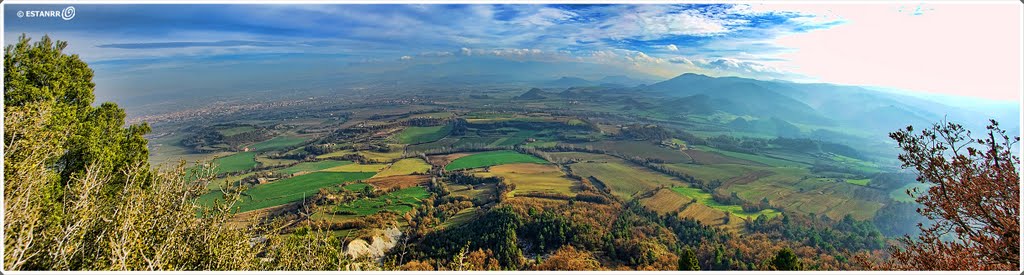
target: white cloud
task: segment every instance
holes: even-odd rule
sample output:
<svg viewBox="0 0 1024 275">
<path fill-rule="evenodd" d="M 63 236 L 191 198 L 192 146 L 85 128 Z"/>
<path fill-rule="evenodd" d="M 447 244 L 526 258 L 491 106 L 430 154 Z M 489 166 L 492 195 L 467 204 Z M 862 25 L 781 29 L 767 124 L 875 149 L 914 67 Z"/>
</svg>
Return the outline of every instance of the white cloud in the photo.
<svg viewBox="0 0 1024 275">
<path fill-rule="evenodd" d="M 406 56 L 402 56 L 401 55 L 400 60 L 406 61 L 404 60 L 411 60 L 412 58 L 412 57 L 407 55 Z"/>
<path fill-rule="evenodd" d="M 665 60 L 660 58 L 652 57 L 642 52 L 635 52 L 633 56 L 627 58 L 636 64 L 643 63 L 652 63 L 659 64 L 665 62 Z"/>
<path fill-rule="evenodd" d="M 577 14 L 573 12 L 554 8 L 549 8 L 545 7 L 532 12 L 532 14 L 528 16 L 520 18 L 516 22 L 522 25 L 545 26 L 551 26 L 572 18 L 577 16 Z"/>
<path fill-rule="evenodd" d="M 464 47 L 460 49 L 461 54 L 465 56 L 471 56 L 472 54 L 472 50 L 468 48 Z"/>
<path fill-rule="evenodd" d="M 673 63 L 679 64 L 694 65 L 693 61 L 690 60 L 690 59 L 683 57 L 673 57 L 668 59 L 668 62 Z"/>
<path fill-rule="evenodd" d="M 451 52 L 445 51 L 436 51 L 434 52 L 425 52 L 418 54 L 419 56 L 428 57 L 447 57 L 455 55 Z"/>
<path fill-rule="evenodd" d="M 666 46 L 665 47 L 665 48 L 671 51 L 678 51 L 678 47 L 674 44 L 670 44 Z"/>
<path fill-rule="evenodd" d="M 532 49 L 524 48 L 522 49 L 495 49 L 490 51 L 490 55 L 491 54 L 495 56 L 518 56 L 539 55 L 544 52 L 539 49 Z"/>
<path fill-rule="evenodd" d="M 731 27 L 746 22 L 742 20 L 715 18 L 693 10 L 677 10 L 667 9 L 663 6 L 651 5 L 640 5 L 631 10 L 625 10 L 599 24 L 598 28 L 592 29 L 585 34 L 593 38 L 601 38 L 651 40 L 672 36 L 684 35 L 701 36 L 710 36 L 729 32 Z"/>
</svg>

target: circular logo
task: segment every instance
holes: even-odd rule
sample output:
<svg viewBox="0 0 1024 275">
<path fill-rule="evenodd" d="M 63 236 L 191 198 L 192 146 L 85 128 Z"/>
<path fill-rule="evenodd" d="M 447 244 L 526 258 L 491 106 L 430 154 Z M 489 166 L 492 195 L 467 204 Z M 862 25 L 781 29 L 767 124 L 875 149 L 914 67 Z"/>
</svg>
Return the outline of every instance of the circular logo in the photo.
<svg viewBox="0 0 1024 275">
<path fill-rule="evenodd" d="M 17 11 L 17 17 L 22 18 L 24 15 L 24 11 Z"/>
<path fill-rule="evenodd" d="M 76 12 L 75 8 L 73 6 L 69 6 L 61 11 L 61 18 L 64 20 L 70 20 L 75 17 Z"/>
</svg>

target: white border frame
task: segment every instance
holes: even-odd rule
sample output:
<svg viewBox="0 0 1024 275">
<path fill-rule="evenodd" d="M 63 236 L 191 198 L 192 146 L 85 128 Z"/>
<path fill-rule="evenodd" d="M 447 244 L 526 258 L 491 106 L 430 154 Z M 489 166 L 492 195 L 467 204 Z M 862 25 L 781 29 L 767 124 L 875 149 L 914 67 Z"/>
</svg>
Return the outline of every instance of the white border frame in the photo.
<svg viewBox="0 0 1024 275">
<path fill-rule="evenodd" d="M 843 0 L 833 1 L 808 1 L 804 0 L 790 1 L 774 0 L 758 1 L 744 0 L 736 1 L 714 0 L 668 0 L 664 1 L 652 0 L 554 0 L 550 1 L 530 0 L 499 0 L 495 1 L 475 0 L 297 0 L 293 1 L 283 0 L 131 0 L 124 1 L 108 0 L 0 0 L 0 45 L 6 48 L 4 21 L 5 7 L 10 4 L 56 5 L 65 4 L 111 4 L 115 5 L 160 4 L 235 4 L 239 5 L 294 4 L 499 4 L 548 4 L 552 3 L 573 4 L 665 4 L 688 3 L 719 3 L 742 4 L 758 3 L 791 4 L 843 5 L 858 4 L 978 4 L 1017 5 L 1021 27 L 1024 31 L 1024 0 L 939 1 L 935 0 L 919 1 L 870 0 L 856 1 Z M 799 272 L 787 271 L 460 271 L 428 271 L 424 272 L 410 271 L 12 271 L 4 270 L 3 257 L 5 246 L 0 242 L 0 274 L 60 274 L 67 273 L 90 274 L 166 274 L 170 273 L 213 274 L 245 274 L 256 273 L 279 274 L 414 274 L 437 273 L 484 274 L 649 274 L 653 273 L 666 274 L 729 274 L 733 273 L 754 274 L 787 274 L 791 273 L 812 274 L 1024 274 L 1024 254 L 1016 271 L 803 271 Z M 1020 122 L 1024 123 L 1024 88 L 1019 93 L 1018 102 Z M 0 187 L 0 225 L 3 225 L 5 218 L 4 190 Z M 1021 53 L 1020 68 L 1024 73 L 1024 33 L 1020 39 Z M 1018 144 L 1019 156 L 1024 156 L 1024 145 Z M 1024 137 L 1024 127 L 1020 127 L 1019 137 Z M 0 240 L 5 240 L 4 231 L 0 229 Z M 1024 87 L 1024 76 L 1020 76 L 1020 87 Z M 1018 185 L 1024 190 L 1024 176 Z M 0 183 L 4 182 L 4 175 L 0 172 Z M 0 159 L 0 171 L 5 166 Z M 5 126 L 0 124 L 0 132 L 4 131 Z M 0 146 L 0 155 L 4 154 L 4 149 Z M 1024 249 L 1024 238 L 1019 244 Z M 0 70 L 4 70 L 4 65 L 0 62 Z M 1024 213 L 1024 207 L 1020 207 L 1020 213 Z M 4 119 L 4 115 L 0 112 L 0 119 Z M 1024 203 L 1024 194 L 1020 198 Z M 1 83 L 4 75 L 0 75 Z M 1023 223 L 1020 231 L 1024 231 Z M 1019 169 L 1019 175 L 1024 175 Z"/>
</svg>

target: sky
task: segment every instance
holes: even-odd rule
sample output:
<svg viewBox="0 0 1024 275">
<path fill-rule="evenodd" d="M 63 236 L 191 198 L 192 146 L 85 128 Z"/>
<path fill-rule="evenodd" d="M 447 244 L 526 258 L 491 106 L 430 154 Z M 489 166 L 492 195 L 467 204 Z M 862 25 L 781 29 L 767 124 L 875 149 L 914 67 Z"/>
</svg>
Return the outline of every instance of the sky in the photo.
<svg viewBox="0 0 1024 275">
<path fill-rule="evenodd" d="M 577 5 L 434 5 L 75 5 L 74 17 L 68 20 L 56 17 L 18 16 L 19 12 L 63 10 L 69 5 L 4 5 L 4 44 L 12 44 L 22 32 L 34 38 L 47 34 L 56 39 L 69 41 L 68 52 L 77 54 L 95 69 L 98 99 L 114 99 L 142 94 L 174 93 L 184 87 L 232 89 L 239 81 L 270 80 L 289 74 L 311 77 L 358 72 L 399 70 L 420 64 L 434 64 L 464 60 L 504 59 L 522 61 L 590 63 L 665 79 L 684 73 L 886 87 L 903 90 L 1008 101 L 1019 100 L 1021 88 L 1021 4 L 1011 0 L 1004 4 L 945 4 L 941 3 L 845 4 Z"/>
</svg>

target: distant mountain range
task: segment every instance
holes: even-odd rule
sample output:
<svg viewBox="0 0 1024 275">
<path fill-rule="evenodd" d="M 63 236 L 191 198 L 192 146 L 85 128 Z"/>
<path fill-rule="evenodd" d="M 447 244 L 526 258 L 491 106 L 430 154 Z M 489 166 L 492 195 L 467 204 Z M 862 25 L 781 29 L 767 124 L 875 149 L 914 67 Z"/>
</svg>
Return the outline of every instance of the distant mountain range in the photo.
<svg viewBox="0 0 1024 275">
<path fill-rule="evenodd" d="M 910 125 L 928 125 L 946 119 L 978 127 L 992 117 L 1008 119 L 1020 111 L 1011 108 L 988 113 L 948 105 L 911 96 L 880 91 L 862 87 L 815 83 L 810 84 L 774 81 L 766 81 L 735 77 L 713 77 L 697 74 L 688 73 L 638 89 L 643 92 L 674 98 L 666 101 L 665 105 L 676 106 L 681 110 L 700 112 L 723 111 L 738 115 L 781 118 L 788 121 L 823 126 L 837 126 L 874 131 L 890 131 Z M 1019 125 L 1019 119 L 1004 122 L 1008 126 Z"/>
</svg>

